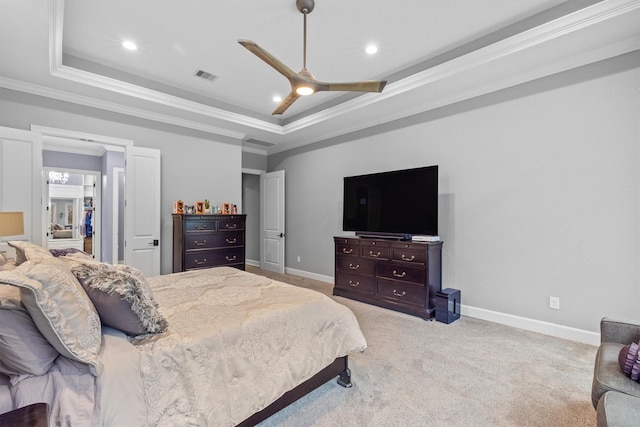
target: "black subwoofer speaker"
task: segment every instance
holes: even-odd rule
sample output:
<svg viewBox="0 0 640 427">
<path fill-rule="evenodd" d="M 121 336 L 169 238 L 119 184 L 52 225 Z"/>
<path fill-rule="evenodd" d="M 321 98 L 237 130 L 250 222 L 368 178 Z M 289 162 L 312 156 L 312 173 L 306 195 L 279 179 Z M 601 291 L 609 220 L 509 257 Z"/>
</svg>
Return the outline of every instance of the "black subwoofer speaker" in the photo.
<svg viewBox="0 0 640 427">
<path fill-rule="evenodd" d="M 436 293 L 436 303 L 435 307 L 436 313 L 436 320 L 448 324 L 460 318 L 460 300 L 461 294 L 460 290 L 447 288 Z"/>
</svg>

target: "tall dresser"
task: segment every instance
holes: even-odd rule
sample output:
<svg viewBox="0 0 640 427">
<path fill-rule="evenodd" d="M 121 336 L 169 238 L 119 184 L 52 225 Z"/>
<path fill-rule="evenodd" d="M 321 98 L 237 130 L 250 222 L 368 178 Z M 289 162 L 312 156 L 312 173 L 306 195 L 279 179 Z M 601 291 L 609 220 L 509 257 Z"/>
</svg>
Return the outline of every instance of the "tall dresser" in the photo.
<svg viewBox="0 0 640 427">
<path fill-rule="evenodd" d="M 187 215 L 173 214 L 173 272 L 179 272 L 196 269 L 220 266 L 229 266 L 245 270 L 245 233 L 246 215 L 242 214 L 236 215 Z"/>
<path fill-rule="evenodd" d="M 441 291 L 441 258 L 443 242 L 427 242 L 393 241 L 382 239 L 351 237 L 335 237 L 335 284 L 333 294 L 353 299 L 428 319 L 435 317 L 435 303 L 436 293 Z"/>
</svg>

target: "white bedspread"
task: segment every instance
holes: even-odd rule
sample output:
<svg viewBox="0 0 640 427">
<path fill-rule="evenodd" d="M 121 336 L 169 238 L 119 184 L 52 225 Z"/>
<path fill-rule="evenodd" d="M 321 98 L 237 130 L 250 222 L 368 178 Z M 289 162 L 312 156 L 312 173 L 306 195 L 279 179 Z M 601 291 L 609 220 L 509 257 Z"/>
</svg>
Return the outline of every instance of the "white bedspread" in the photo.
<svg viewBox="0 0 640 427">
<path fill-rule="evenodd" d="M 133 343 L 139 349 L 149 424 L 156 426 L 233 426 L 267 406 L 283 394 L 311 377 L 335 359 L 366 348 L 366 342 L 352 311 L 320 293 L 286 284 L 232 268 L 222 267 L 149 278 L 154 295 L 169 323 L 169 330 L 164 335 Z"/>
</svg>

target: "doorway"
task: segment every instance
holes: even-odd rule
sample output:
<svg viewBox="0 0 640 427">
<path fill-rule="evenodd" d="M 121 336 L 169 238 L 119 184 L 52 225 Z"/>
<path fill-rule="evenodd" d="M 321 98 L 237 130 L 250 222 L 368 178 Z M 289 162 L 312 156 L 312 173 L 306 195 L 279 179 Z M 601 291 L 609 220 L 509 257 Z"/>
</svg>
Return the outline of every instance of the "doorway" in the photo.
<svg viewBox="0 0 640 427">
<path fill-rule="evenodd" d="M 46 202 L 43 220 L 43 228 L 44 232 L 43 241 L 48 249 L 75 249 L 83 251 L 91 255 L 97 260 L 101 259 L 99 231 L 101 227 L 101 218 L 100 213 L 101 199 L 100 172 L 93 171 L 46 167 L 43 168 L 44 186 L 43 196 Z"/>
</svg>

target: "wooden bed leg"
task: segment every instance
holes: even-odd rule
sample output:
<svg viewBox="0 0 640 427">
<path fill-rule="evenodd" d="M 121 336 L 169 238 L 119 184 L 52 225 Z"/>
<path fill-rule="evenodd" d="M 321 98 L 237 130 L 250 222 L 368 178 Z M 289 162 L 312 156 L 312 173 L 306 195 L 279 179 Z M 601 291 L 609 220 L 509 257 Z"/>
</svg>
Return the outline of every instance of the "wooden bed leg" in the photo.
<svg viewBox="0 0 640 427">
<path fill-rule="evenodd" d="M 348 359 L 346 356 L 344 359 L 344 369 L 343 371 L 339 373 L 339 378 L 338 376 L 337 383 L 341 386 L 346 388 L 350 388 L 352 387 L 351 376 L 351 372 L 349 368 L 348 367 Z"/>
</svg>

